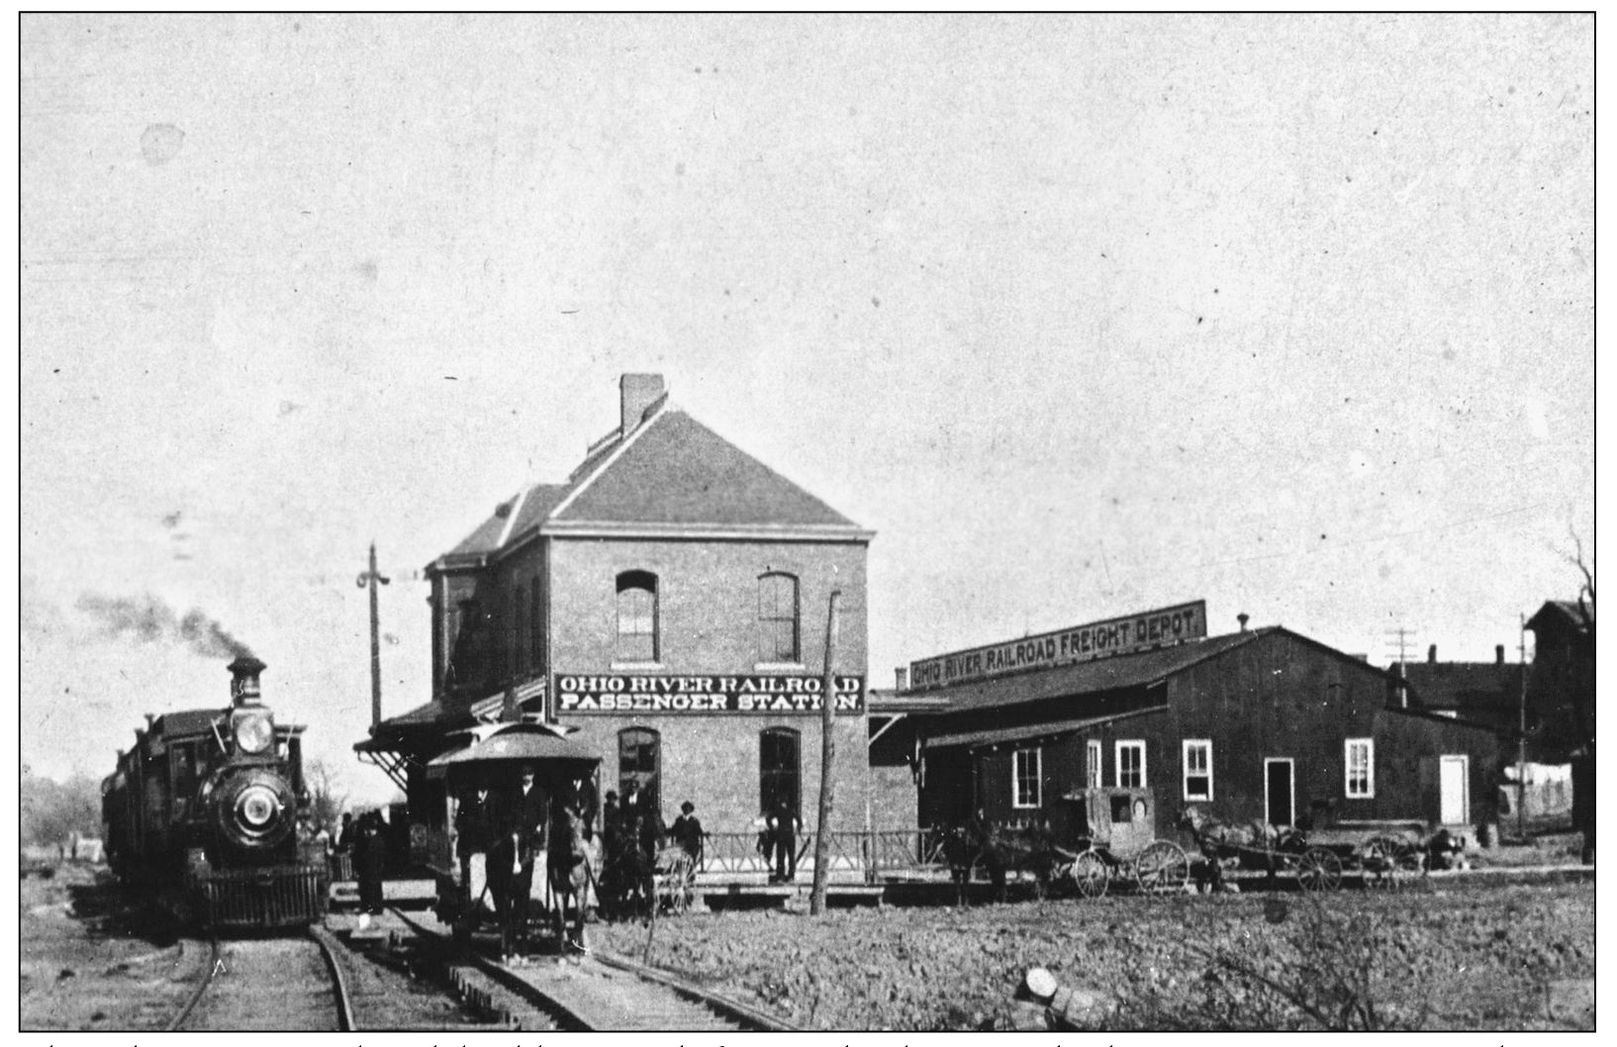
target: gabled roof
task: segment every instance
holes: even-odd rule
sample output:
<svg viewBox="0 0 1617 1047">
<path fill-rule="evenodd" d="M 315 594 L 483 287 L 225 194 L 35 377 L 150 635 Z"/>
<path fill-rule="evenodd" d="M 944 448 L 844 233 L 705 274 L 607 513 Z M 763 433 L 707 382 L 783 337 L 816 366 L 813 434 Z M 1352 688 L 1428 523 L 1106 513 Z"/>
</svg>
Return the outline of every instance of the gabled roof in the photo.
<svg viewBox="0 0 1617 1047">
<path fill-rule="evenodd" d="M 481 562 L 518 546 L 536 533 L 635 532 L 745 531 L 805 537 L 868 540 L 871 534 L 663 399 L 647 410 L 643 421 L 626 438 L 612 433 L 588 448 L 584 461 L 563 484 L 535 484 L 523 489 L 436 562 L 440 568 L 460 561 Z"/>
<path fill-rule="evenodd" d="M 940 713 L 1008 706 L 1079 695 L 1139 689 L 1154 686 L 1202 662 L 1266 637 L 1283 635 L 1368 672 L 1387 675 L 1386 671 L 1370 666 L 1358 658 L 1278 625 L 1164 646 L 1144 652 L 1118 655 L 1052 668 L 1030 670 L 985 680 L 955 685 L 931 693 L 948 696 L 948 705 Z"/>
<path fill-rule="evenodd" d="M 1533 629 L 1536 633 L 1543 625 L 1564 625 L 1580 631 L 1587 629 L 1583 610 L 1577 600 L 1549 600 L 1531 617 L 1525 623 L 1526 628 Z"/>
<path fill-rule="evenodd" d="M 1489 662 L 1466 663 L 1416 662 L 1405 664 L 1405 677 L 1413 696 L 1421 706 L 1439 709 L 1483 709 L 1508 705 L 1513 708 L 1519 699 L 1522 676 L 1520 664 Z"/>
<path fill-rule="evenodd" d="M 1005 706 L 1083 694 L 1148 687 L 1203 661 L 1269 634 L 1282 631 L 1279 627 L 1268 627 L 1207 639 L 1188 641 L 1139 653 L 1118 655 L 1052 668 L 1032 670 L 948 687 L 937 693 L 948 695 L 947 712 Z"/>
<path fill-rule="evenodd" d="M 660 523 L 857 528 L 854 523 L 677 408 L 668 407 L 643 426 L 593 479 L 580 487 L 569 502 L 552 517 L 556 522 Z"/>
</svg>

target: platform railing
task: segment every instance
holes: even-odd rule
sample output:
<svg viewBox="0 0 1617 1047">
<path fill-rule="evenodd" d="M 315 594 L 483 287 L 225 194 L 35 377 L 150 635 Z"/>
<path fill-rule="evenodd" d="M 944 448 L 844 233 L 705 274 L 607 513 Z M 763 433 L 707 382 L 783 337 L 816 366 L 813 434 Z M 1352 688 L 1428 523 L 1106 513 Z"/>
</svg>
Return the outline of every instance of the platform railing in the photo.
<svg viewBox="0 0 1617 1047">
<path fill-rule="evenodd" d="M 940 839 L 931 829 L 836 830 L 829 834 L 828 872 L 842 875 L 853 874 L 871 882 L 885 874 L 928 871 L 944 867 Z M 698 872 L 709 875 L 766 874 L 772 871 L 773 852 L 763 844 L 758 832 L 714 832 L 707 835 Z M 815 839 L 813 831 L 803 831 L 796 837 L 798 872 L 813 871 Z"/>
</svg>

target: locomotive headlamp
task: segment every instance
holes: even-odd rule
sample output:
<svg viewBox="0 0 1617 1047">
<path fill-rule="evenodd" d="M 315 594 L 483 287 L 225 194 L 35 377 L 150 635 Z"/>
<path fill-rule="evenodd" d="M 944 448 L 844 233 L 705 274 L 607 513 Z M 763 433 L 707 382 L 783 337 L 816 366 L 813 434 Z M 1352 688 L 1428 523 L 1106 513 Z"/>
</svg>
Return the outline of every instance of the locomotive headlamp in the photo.
<svg viewBox="0 0 1617 1047">
<path fill-rule="evenodd" d="M 270 717 L 262 715 L 253 715 L 239 718 L 234 725 L 234 735 L 237 746 L 243 753 L 256 754 L 266 751 L 274 741 L 274 730 Z"/>
<path fill-rule="evenodd" d="M 261 786 L 255 786 L 243 792 L 237 802 L 238 813 L 245 826 L 251 830 L 261 830 L 276 817 L 280 809 L 280 805 L 273 791 Z"/>
</svg>

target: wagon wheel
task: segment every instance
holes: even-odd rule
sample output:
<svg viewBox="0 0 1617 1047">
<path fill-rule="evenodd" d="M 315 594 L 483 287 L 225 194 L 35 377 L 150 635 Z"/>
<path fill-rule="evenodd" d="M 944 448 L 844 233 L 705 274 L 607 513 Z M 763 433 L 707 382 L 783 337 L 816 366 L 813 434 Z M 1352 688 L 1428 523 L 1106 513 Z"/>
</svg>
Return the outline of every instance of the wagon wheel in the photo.
<svg viewBox="0 0 1617 1047">
<path fill-rule="evenodd" d="M 1078 855 L 1071 867 L 1071 876 L 1081 897 L 1091 898 L 1104 896 L 1109 886 L 1110 872 L 1104 860 L 1092 849 Z"/>
<path fill-rule="evenodd" d="M 1425 867 L 1424 855 L 1405 839 L 1389 836 L 1376 836 L 1365 843 L 1363 850 L 1363 858 L 1367 868 L 1372 869 L 1391 883 L 1396 883 L 1398 875 L 1423 872 Z"/>
<path fill-rule="evenodd" d="M 1174 843 L 1159 840 L 1150 844 L 1139 854 L 1134 863 L 1135 878 L 1141 891 L 1155 893 L 1178 891 L 1183 890 L 1189 879 L 1189 862 L 1183 849 Z"/>
<path fill-rule="evenodd" d="M 678 860 L 670 863 L 666 871 L 657 877 L 658 896 L 657 903 L 660 908 L 673 915 L 683 914 L 689 906 L 691 899 L 692 870 L 688 861 Z"/>
<path fill-rule="evenodd" d="M 1342 867 L 1340 859 L 1332 852 L 1324 848 L 1314 846 L 1303 853 L 1298 866 L 1298 879 L 1302 888 L 1307 891 L 1334 891 L 1340 887 Z"/>
</svg>

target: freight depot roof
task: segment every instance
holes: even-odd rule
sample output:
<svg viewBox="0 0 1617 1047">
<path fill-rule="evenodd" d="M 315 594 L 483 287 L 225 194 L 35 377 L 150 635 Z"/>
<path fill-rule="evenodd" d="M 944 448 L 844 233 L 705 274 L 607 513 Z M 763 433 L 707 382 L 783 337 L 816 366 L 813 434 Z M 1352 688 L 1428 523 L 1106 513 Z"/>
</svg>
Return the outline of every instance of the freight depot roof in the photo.
<svg viewBox="0 0 1617 1047">
<path fill-rule="evenodd" d="M 1045 721 L 1017 726 L 941 733 L 925 737 L 923 743 L 927 749 L 957 746 L 971 747 L 1043 740 L 1087 730 L 1096 726 L 1148 714 L 1163 712 L 1169 707 L 1165 704 L 1159 704 L 1140 709 L 1127 710 L 1104 715 L 1053 721 Z"/>
<path fill-rule="evenodd" d="M 947 695 L 947 712 L 1006 706 L 1083 694 L 1139 688 L 1155 684 L 1202 661 L 1276 632 L 1288 632 L 1278 625 L 1217 637 L 1183 642 L 1138 653 L 1117 655 L 1051 668 L 1041 668 L 916 693 Z"/>
<path fill-rule="evenodd" d="M 581 531 L 666 529 L 676 534 L 695 529 L 749 529 L 839 540 L 868 540 L 872 534 L 666 401 L 648 411 L 649 417 L 625 438 L 611 435 L 592 447 L 565 484 L 533 484 L 502 505 L 438 562 L 447 567 L 458 561 L 480 561 L 523 543 L 536 532 L 560 534 Z"/>
</svg>

